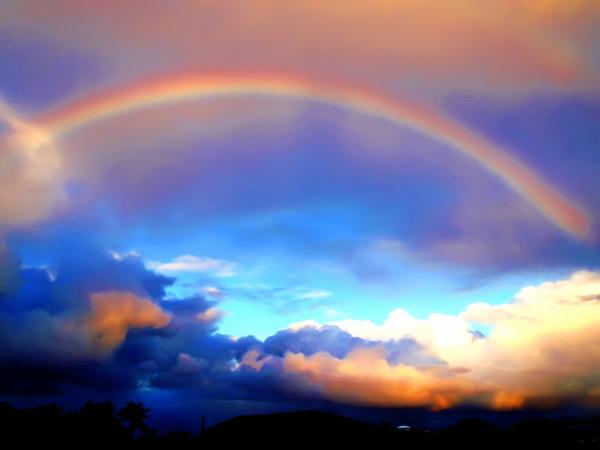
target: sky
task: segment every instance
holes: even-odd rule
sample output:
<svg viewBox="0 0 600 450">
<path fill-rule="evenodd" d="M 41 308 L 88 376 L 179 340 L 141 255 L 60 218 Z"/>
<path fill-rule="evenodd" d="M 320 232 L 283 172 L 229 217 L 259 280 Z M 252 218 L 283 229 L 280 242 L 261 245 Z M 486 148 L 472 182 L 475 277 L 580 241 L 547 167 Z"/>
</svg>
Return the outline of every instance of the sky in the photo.
<svg viewBox="0 0 600 450">
<path fill-rule="evenodd" d="M 496 413 L 568 408 L 597 412 L 600 399 L 600 2 L 581 0 L 457 0 L 353 0 L 139 1 L 7 0 L 0 4 L 0 398 L 26 405 L 55 400 L 74 405 L 88 399 L 143 399 L 165 423 L 180 415 L 210 410 L 213 417 L 315 406 L 396 411 L 414 408 L 434 414 L 467 407 Z"/>
</svg>

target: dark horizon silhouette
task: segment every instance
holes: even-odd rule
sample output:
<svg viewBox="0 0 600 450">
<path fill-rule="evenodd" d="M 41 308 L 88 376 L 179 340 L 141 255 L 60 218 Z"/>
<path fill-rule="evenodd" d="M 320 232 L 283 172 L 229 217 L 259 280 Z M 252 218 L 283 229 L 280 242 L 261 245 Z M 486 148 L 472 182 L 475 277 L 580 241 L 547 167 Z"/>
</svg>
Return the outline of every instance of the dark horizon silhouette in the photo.
<svg viewBox="0 0 600 450">
<path fill-rule="evenodd" d="M 4 442 L 19 443 L 19 447 L 36 448 L 102 448 L 169 449 L 216 448 L 237 443 L 244 439 L 263 446 L 318 443 L 361 444 L 402 448 L 438 448 L 443 445 L 459 446 L 463 448 L 480 447 L 494 448 L 513 445 L 550 446 L 561 448 L 600 448 L 600 416 L 556 420 L 532 417 L 503 427 L 477 417 L 462 419 L 450 426 L 433 430 L 423 429 L 391 422 L 373 423 L 319 410 L 300 410 L 292 412 L 248 415 L 242 415 L 205 427 L 207 417 L 199 415 L 197 432 L 175 430 L 159 433 L 147 424 L 152 411 L 141 402 L 128 402 L 118 409 L 112 401 L 94 402 L 87 400 L 79 410 L 68 412 L 55 403 L 17 409 L 8 402 L 0 402 L 0 432 Z"/>
</svg>

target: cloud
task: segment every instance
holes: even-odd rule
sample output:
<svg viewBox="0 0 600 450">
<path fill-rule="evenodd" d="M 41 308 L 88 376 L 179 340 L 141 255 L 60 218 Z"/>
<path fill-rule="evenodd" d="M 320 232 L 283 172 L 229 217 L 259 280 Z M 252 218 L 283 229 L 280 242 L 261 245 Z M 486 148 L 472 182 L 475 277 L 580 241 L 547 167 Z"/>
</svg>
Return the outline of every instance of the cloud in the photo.
<svg viewBox="0 0 600 450">
<path fill-rule="evenodd" d="M 225 313 L 221 310 L 215 307 L 211 307 L 205 311 L 197 314 L 196 317 L 197 320 L 203 323 L 213 323 L 219 320 L 223 317 Z"/>
<path fill-rule="evenodd" d="M 353 336 L 349 333 L 335 326 L 326 325 L 322 327 L 303 326 L 299 328 L 292 328 L 280 331 L 266 339 L 262 348 L 265 353 L 277 356 L 283 356 L 286 352 L 299 353 L 309 356 L 319 352 L 326 352 L 334 356 L 343 357 L 348 354 L 351 350 L 361 346 L 367 346 L 368 342 L 358 337 Z"/>
<path fill-rule="evenodd" d="M 284 370 L 288 373 L 300 374 L 321 388 L 327 397 L 339 402 L 356 405 L 392 407 L 429 406 L 435 409 L 444 409 L 455 405 L 467 395 L 471 395 L 477 389 L 469 379 L 462 374 L 438 368 L 419 369 L 408 365 L 393 365 L 388 362 L 384 348 L 358 349 L 340 360 L 327 353 L 318 353 L 308 357 L 302 354 L 287 353 L 283 360 Z"/>
<path fill-rule="evenodd" d="M 114 363 L 112 352 L 121 345 L 132 331 L 167 326 L 170 317 L 162 312 L 154 302 L 123 292 L 97 293 L 87 302 L 82 299 L 79 309 L 72 309 L 59 313 L 54 313 L 38 308 L 27 310 L 19 313 L 0 311 L 1 343 L 0 367 L 2 371 L 0 392 L 12 395 L 37 395 L 58 394 L 80 388 L 107 391 L 122 389 L 134 389 L 136 382 L 136 374 L 125 367 Z M 47 306 L 49 310 L 54 309 L 51 304 Z M 51 297 L 45 300 L 52 301 Z"/>
<path fill-rule="evenodd" d="M 97 350 L 103 353 L 109 353 L 123 342 L 129 330 L 135 328 L 163 328 L 171 321 L 171 316 L 163 311 L 157 304 L 146 298 L 141 298 L 129 292 L 116 292 L 95 293 L 90 296 L 91 310 L 85 320 L 83 326 L 93 345 Z"/>
<path fill-rule="evenodd" d="M 308 324 L 302 328 L 294 327 L 287 333 L 299 337 L 295 344 L 259 359 L 250 359 L 257 371 L 272 364 L 283 367 L 284 373 L 295 375 L 319 388 L 327 398 L 348 404 L 375 406 L 427 406 L 434 409 L 443 409 L 462 404 L 478 405 L 496 409 L 511 409 L 529 406 L 555 406 L 575 401 L 581 404 L 596 405 L 600 403 L 600 386 L 597 374 L 600 369 L 600 272 L 576 272 L 568 279 L 522 288 L 510 303 L 495 305 L 475 302 L 458 315 L 431 314 L 427 319 L 416 319 L 405 310 L 394 310 L 383 324 L 357 320 L 343 320 L 324 325 Z M 353 347 L 342 353 L 326 347 L 306 349 L 300 336 L 308 334 L 318 335 L 327 331 L 332 326 L 350 342 L 354 339 L 365 340 L 376 345 Z M 415 340 L 421 354 L 429 354 L 434 358 L 429 361 L 392 361 L 389 356 L 396 344 L 408 339 Z M 492 327 L 486 337 L 472 330 L 481 323 Z M 268 343 L 277 341 L 274 337 L 265 340 L 265 349 Z"/>
<path fill-rule="evenodd" d="M 4 248 L 0 256 L 0 272 L 3 278 L 0 296 L 0 365 L 2 369 L 3 392 L 31 395 L 65 391 L 76 387 L 98 389 L 128 389 L 135 386 L 135 373 L 114 362 L 113 354 L 127 339 L 130 334 L 167 326 L 170 316 L 156 301 L 165 295 L 165 289 L 174 280 L 147 270 L 139 257 L 130 255 L 117 259 L 99 248 L 89 235 L 68 230 L 64 233 L 51 233 L 35 241 L 36 249 L 45 254 L 46 266 L 28 267 L 20 262 L 16 250 Z"/>
<path fill-rule="evenodd" d="M 201 358 L 197 358 L 190 355 L 186 353 L 180 353 L 177 358 L 177 363 L 174 370 L 176 373 L 193 375 L 204 369 L 209 365 L 207 361 Z"/>
<path fill-rule="evenodd" d="M 42 129 L 26 122 L 15 113 L 0 99 L 0 123 L 5 122 L 9 127 L 4 133 L 0 133 L 0 175 L 4 188 L 0 192 L 0 226 L 18 226 L 31 223 L 45 218 L 67 199 L 64 189 L 64 163 L 50 136 Z"/>
<path fill-rule="evenodd" d="M 7 246 L 0 237 L 0 300 L 7 296 L 16 289 L 17 280 L 20 267 L 20 262 L 16 256 Z"/>
<path fill-rule="evenodd" d="M 522 288 L 511 300 L 503 304 L 473 303 L 456 315 L 435 313 L 419 319 L 403 309 L 395 309 L 383 323 L 349 319 L 320 324 L 314 321 L 295 324 L 261 341 L 251 336 L 236 338 L 216 332 L 223 311 L 218 301 L 200 295 L 187 298 L 166 297 L 166 289 L 174 280 L 147 269 L 138 254 L 122 254 L 117 258 L 84 236 L 69 232 L 48 242 L 41 238 L 35 243 L 38 251 L 48 250 L 52 256 L 43 267 L 24 266 L 5 248 L 0 260 L 3 287 L 0 308 L 0 392 L 33 395 L 95 389 L 109 395 L 119 390 L 152 389 L 180 390 L 217 399 L 292 399 L 296 401 L 322 401 L 363 406 L 448 408 L 467 404 L 502 410 L 575 404 L 597 406 L 600 402 L 599 367 L 600 355 L 600 272 L 580 271 L 567 278 Z M 290 296 L 313 291 L 305 288 L 286 292 Z"/>
<path fill-rule="evenodd" d="M 200 295 L 199 295 L 182 298 L 172 297 L 166 298 L 160 301 L 160 304 L 162 308 L 176 315 L 177 320 L 195 321 L 199 320 L 200 317 L 216 319 L 219 315 L 214 312 L 218 310 L 216 306 L 216 302 L 207 300 L 206 298 Z"/>
<path fill-rule="evenodd" d="M 278 313 L 283 314 L 292 313 L 301 310 L 315 309 L 332 304 L 332 293 L 326 290 L 309 288 L 304 286 L 295 284 L 279 286 L 274 286 L 264 283 L 240 283 L 224 289 L 225 294 L 231 298 L 239 298 L 265 306 Z"/>
<path fill-rule="evenodd" d="M 158 262 L 152 262 L 147 265 L 152 268 L 160 272 L 169 273 L 177 273 L 194 272 L 205 273 L 224 278 L 236 276 L 237 264 L 233 262 L 220 259 L 215 259 L 204 257 L 200 257 L 192 255 L 182 255 L 175 258 L 171 261 L 162 263 Z"/>
<path fill-rule="evenodd" d="M 201 290 L 205 295 L 216 298 L 223 298 L 225 294 L 224 293 L 220 288 L 212 286 L 206 286 L 201 289 Z"/>
<path fill-rule="evenodd" d="M 333 294 L 331 292 L 324 290 L 312 290 L 307 292 L 306 292 L 298 296 L 299 299 L 320 299 L 329 297 Z"/>
</svg>

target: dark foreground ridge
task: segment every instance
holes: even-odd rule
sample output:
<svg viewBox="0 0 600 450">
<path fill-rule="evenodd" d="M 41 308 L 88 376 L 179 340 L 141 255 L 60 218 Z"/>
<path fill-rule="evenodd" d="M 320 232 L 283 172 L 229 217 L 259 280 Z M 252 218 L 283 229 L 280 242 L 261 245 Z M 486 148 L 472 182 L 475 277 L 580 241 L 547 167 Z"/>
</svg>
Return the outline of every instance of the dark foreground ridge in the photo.
<svg viewBox="0 0 600 450">
<path fill-rule="evenodd" d="M 400 424 L 373 424 L 329 413 L 312 410 L 273 414 L 240 416 L 225 421 L 196 434 L 185 432 L 171 432 L 159 435 L 145 424 L 151 411 L 141 403 L 130 402 L 119 410 L 110 402 L 87 402 L 79 411 L 65 412 L 55 404 L 22 409 L 17 409 L 7 403 L 0 403 L 0 444 L 2 448 L 65 449 L 107 448 L 114 449 L 162 449 L 169 450 L 226 448 L 231 445 L 242 445 L 250 447 L 284 448 L 290 446 L 306 445 L 319 448 L 325 445 L 357 445 L 377 448 L 419 449 L 457 447 L 468 448 L 504 448 L 511 446 L 538 448 L 591 449 L 600 448 L 600 418 L 574 419 L 565 420 L 529 419 L 503 429 L 481 419 L 465 419 L 450 427 L 436 431 L 416 429 Z"/>
</svg>

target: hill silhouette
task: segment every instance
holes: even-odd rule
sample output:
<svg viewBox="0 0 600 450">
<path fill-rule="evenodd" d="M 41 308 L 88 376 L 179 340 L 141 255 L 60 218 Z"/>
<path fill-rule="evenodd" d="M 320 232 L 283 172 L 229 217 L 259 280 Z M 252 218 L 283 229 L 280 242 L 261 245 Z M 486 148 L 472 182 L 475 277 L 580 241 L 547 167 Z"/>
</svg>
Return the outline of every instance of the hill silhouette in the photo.
<svg viewBox="0 0 600 450">
<path fill-rule="evenodd" d="M 334 414 L 318 411 L 310 410 L 282 413 L 277 413 L 262 415 L 254 415 L 240 416 L 227 420 L 208 429 L 201 438 L 205 441 L 212 443 L 232 443 L 241 436 L 258 436 L 267 437 L 271 441 L 293 444 L 330 441 L 343 442 L 353 442 L 376 439 L 380 440 L 389 430 L 373 424 Z"/>
<path fill-rule="evenodd" d="M 187 432 L 171 432 L 159 435 L 146 424 L 152 411 L 140 402 L 129 402 L 119 409 L 111 401 L 95 403 L 87 401 L 78 411 L 66 412 L 55 404 L 19 409 L 7 403 L 0 403 L 0 444 L 3 448 L 62 449 L 110 448 L 171 450 L 220 448 L 238 445 L 253 447 L 280 448 L 290 446 L 322 447 L 327 445 L 340 446 L 368 446 L 376 448 L 421 449 L 446 447 L 471 448 L 498 448 L 530 446 L 534 448 L 600 449 L 600 418 L 573 419 L 560 421 L 534 418 L 525 420 L 506 428 L 502 428 L 479 418 L 466 419 L 442 430 L 422 430 L 390 423 L 375 424 L 317 410 L 303 410 L 294 412 L 239 416 L 217 424 L 195 434 Z"/>
</svg>

